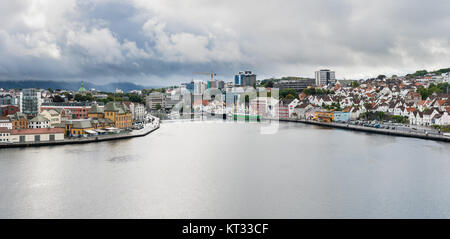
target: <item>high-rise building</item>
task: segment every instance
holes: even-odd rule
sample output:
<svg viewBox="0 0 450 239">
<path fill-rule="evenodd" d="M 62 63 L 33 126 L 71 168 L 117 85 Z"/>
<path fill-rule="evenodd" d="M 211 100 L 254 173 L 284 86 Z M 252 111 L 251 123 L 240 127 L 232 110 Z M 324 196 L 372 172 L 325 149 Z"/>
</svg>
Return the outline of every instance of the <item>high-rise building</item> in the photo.
<svg viewBox="0 0 450 239">
<path fill-rule="evenodd" d="M 36 115 L 40 113 L 40 107 L 42 102 L 41 95 L 41 90 L 37 89 L 23 89 L 21 93 L 20 94 L 20 111 L 25 114 L 34 115 Z"/>
<path fill-rule="evenodd" d="M 225 85 L 224 81 L 216 80 L 212 80 L 214 81 L 208 81 L 207 84 L 207 89 L 222 89 L 226 86 Z"/>
<path fill-rule="evenodd" d="M 249 86 L 256 87 L 256 75 L 251 72 L 253 71 L 243 71 L 245 72 L 240 72 L 236 75 L 235 76 L 234 85 L 237 86 Z"/>
<path fill-rule="evenodd" d="M 327 69 L 323 69 L 319 71 L 314 72 L 316 73 L 315 74 L 316 85 L 335 85 L 336 81 L 335 76 L 335 72 Z"/>
</svg>

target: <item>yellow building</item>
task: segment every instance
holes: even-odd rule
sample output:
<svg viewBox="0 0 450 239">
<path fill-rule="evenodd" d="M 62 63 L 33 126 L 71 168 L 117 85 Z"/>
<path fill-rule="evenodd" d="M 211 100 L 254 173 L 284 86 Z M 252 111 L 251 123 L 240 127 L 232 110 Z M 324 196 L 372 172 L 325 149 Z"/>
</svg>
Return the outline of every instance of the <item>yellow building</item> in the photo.
<svg viewBox="0 0 450 239">
<path fill-rule="evenodd" d="M 103 108 L 99 107 L 97 104 L 93 104 L 89 110 L 88 113 L 88 118 L 104 118 L 104 112 Z"/>
<path fill-rule="evenodd" d="M 74 136 L 87 135 L 89 131 L 95 130 L 89 119 L 83 119 L 81 120 L 73 120 L 65 122 L 65 134 L 68 136 Z"/>
<path fill-rule="evenodd" d="M 315 113 L 314 120 L 324 122 L 333 122 L 334 120 L 334 112 L 332 111 L 318 111 Z"/>
<path fill-rule="evenodd" d="M 110 120 L 114 123 L 114 127 L 117 128 L 121 129 L 130 128 L 132 127 L 132 113 L 131 111 L 125 104 L 116 102 L 109 102 L 105 105 L 104 110 L 104 118 Z"/>
</svg>

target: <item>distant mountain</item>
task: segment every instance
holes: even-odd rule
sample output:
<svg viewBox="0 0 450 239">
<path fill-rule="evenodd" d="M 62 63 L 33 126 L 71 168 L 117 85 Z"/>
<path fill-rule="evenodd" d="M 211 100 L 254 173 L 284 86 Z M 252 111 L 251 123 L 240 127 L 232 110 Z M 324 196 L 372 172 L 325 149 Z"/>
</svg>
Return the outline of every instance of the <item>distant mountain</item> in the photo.
<svg viewBox="0 0 450 239">
<path fill-rule="evenodd" d="M 36 88 L 46 89 L 50 88 L 55 90 L 57 89 L 70 90 L 74 91 L 79 89 L 81 86 L 81 82 L 75 82 L 53 81 L 40 81 L 36 80 L 14 81 L 11 80 L 7 81 L 0 81 L 0 88 L 7 89 L 13 89 Z M 123 82 L 111 83 L 103 85 L 100 85 L 88 82 L 84 82 L 84 87 L 89 90 L 93 88 L 99 91 L 112 92 L 118 88 L 125 92 L 128 92 L 134 90 L 138 90 L 154 88 L 159 88 L 155 86 L 143 86 L 128 82 Z"/>
</svg>

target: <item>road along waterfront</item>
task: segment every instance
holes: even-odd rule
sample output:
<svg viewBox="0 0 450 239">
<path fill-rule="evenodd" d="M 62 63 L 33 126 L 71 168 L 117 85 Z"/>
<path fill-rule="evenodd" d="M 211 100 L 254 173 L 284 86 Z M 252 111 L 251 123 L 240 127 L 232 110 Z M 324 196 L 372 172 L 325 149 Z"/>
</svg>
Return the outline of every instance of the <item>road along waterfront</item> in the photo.
<svg viewBox="0 0 450 239">
<path fill-rule="evenodd" d="M 431 140 L 441 141 L 446 142 L 450 142 L 450 137 L 442 135 L 435 134 L 431 134 L 417 131 L 418 132 L 408 131 L 401 131 L 393 129 L 385 129 L 371 128 L 362 126 L 354 125 L 347 123 L 332 123 L 322 122 L 311 120 L 289 119 L 273 119 L 285 122 L 295 122 L 322 126 L 343 129 L 348 130 L 361 131 L 371 133 L 381 134 L 388 135 L 406 137 L 417 138 Z"/>
<path fill-rule="evenodd" d="M 447 143 L 442 142 L 335 129 L 328 127 L 287 122 L 280 122 L 278 132 L 271 135 L 260 135 L 260 129 L 265 123 L 245 123 L 229 121 L 202 121 L 198 122 L 162 122 L 160 129 L 152 133 L 151 137 L 143 137 L 89 144 L 25 148 L 0 149 L 0 218 L 450 218 L 450 148 Z"/>
</svg>

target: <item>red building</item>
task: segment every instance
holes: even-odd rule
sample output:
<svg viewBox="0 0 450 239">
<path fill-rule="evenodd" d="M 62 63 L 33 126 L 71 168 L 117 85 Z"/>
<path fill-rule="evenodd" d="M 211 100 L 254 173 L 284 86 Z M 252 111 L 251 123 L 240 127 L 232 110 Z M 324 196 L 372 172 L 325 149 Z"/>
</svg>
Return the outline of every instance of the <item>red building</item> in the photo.
<svg viewBox="0 0 450 239">
<path fill-rule="evenodd" d="M 47 110 L 53 109 L 58 111 L 59 112 L 65 111 L 64 112 L 64 116 L 68 116 L 66 112 L 70 111 L 71 117 L 71 119 L 87 119 L 88 117 L 88 112 L 92 105 L 92 103 L 60 103 L 54 102 L 52 103 L 46 103 L 42 104 L 40 108 L 40 112 Z"/>
<path fill-rule="evenodd" d="M 16 112 L 20 112 L 20 108 L 18 106 L 10 105 L 3 105 L 5 106 L 0 106 L 0 114 L 1 112 L 0 116 L 6 116 L 15 114 Z"/>
</svg>

